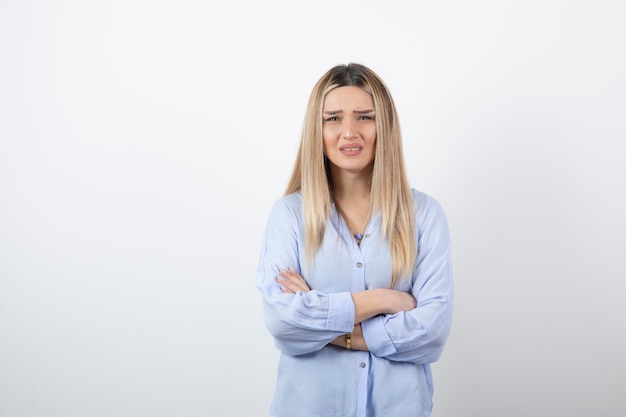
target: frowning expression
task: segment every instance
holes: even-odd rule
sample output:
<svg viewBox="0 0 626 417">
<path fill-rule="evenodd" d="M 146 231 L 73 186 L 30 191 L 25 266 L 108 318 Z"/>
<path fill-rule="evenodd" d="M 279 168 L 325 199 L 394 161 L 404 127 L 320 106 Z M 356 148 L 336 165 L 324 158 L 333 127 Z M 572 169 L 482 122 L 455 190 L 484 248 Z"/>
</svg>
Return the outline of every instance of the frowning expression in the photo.
<svg viewBox="0 0 626 417">
<path fill-rule="evenodd" d="M 331 169 L 345 170 L 358 173 L 372 168 L 375 154 L 376 136 L 375 107 L 371 96 L 364 89 L 354 86 L 345 86 L 336 88 L 328 93 L 325 98 L 323 108 L 323 135 L 324 153 L 331 163 Z"/>
</svg>

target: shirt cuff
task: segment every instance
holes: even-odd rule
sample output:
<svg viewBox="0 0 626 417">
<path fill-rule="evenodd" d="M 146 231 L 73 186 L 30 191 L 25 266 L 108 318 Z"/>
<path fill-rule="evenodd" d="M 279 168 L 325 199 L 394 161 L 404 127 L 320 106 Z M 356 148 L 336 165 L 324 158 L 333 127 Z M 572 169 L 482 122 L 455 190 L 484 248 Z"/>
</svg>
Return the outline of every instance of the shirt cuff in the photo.
<svg viewBox="0 0 626 417">
<path fill-rule="evenodd" d="M 361 322 L 362 333 L 369 351 L 376 357 L 384 357 L 396 353 L 396 348 L 389 336 L 384 324 L 384 316 L 377 316 Z"/>
<path fill-rule="evenodd" d="M 326 330 L 339 332 L 350 333 L 354 328 L 355 309 L 353 300 L 350 292 L 343 292 L 339 293 L 329 293 L 328 316 L 326 323 Z"/>
</svg>

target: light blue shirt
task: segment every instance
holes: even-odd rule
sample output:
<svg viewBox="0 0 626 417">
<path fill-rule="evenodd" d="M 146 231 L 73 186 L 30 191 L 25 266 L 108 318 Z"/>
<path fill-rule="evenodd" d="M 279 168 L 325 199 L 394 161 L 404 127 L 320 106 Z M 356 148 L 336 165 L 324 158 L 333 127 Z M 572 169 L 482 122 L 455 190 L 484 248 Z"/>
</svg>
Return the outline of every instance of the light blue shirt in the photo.
<svg viewBox="0 0 626 417">
<path fill-rule="evenodd" d="M 391 256 L 388 242 L 381 237 L 380 214 L 373 216 L 367 226 L 360 247 L 334 208 L 326 225 L 323 242 L 312 263 L 305 262 L 303 215 L 301 193 L 296 193 L 280 198 L 271 209 L 262 246 L 256 284 L 263 297 L 265 322 L 280 352 L 276 388 L 270 411 L 271 417 L 422 417 L 431 415 L 433 388 L 430 364 L 440 357 L 451 326 L 453 301 L 453 286 L 448 225 L 444 212 L 436 199 L 412 189 L 416 207 L 417 266 L 410 279 L 401 280 L 396 289 L 411 292 L 417 300 L 417 309 L 390 315 L 380 315 L 360 323 L 369 352 L 350 350 L 328 344 L 332 340 L 353 330 L 355 313 L 351 292 L 377 288 L 391 288 Z M 295 268 L 309 284 L 311 292 L 288 294 L 282 292 L 276 280 L 280 268 Z"/>
</svg>

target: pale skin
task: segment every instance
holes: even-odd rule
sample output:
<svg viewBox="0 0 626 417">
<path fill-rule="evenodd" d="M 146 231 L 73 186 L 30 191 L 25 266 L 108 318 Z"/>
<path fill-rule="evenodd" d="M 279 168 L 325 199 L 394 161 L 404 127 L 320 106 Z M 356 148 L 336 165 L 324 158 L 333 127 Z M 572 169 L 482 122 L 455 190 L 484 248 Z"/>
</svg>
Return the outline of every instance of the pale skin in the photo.
<svg viewBox="0 0 626 417">
<path fill-rule="evenodd" d="M 376 136 L 375 108 L 371 96 L 363 89 L 353 86 L 337 87 L 326 95 L 323 108 L 323 131 L 324 152 L 330 163 L 333 184 L 333 197 L 336 204 L 341 208 L 346 222 L 352 233 L 363 233 L 369 219 L 370 186 L 375 154 Z M 391 289 L 377 288 L 350 293 L 355 307 L 354 329 L 351 335 L 351 349 L 369 351 L 363 336 L 360 322 L 381 314 L 393 314 L 403 311 L 408 311 L 417 307 L 417 301 L 412 294 Z M 284 293 L 307 292 L 311 290 L 304 278 L 293 269 L 280 269 L 280 276 L 276 277 Z M 336 338 L 331 344 L 346 348 L 346 335 Z"/>
</svg>

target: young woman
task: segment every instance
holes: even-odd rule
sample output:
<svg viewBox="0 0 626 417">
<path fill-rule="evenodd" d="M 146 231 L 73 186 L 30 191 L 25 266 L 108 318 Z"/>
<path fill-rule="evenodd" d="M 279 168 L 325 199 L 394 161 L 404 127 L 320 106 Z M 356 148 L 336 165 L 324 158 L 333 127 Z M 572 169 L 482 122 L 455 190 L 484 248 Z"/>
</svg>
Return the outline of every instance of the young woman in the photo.
<svg viewBox="0 0 626 417">
<path fill-rule="evenodd" d="M 440 357 L 451 327 L 453 298 L 449 232 L 444 212 L 435 199 L 409 187 L 404 166 L 400 129 L 394 102 L 384 82 L 369 68 L 355 63 L 333 67 L 318 80 L 310 95 L 298 154 L 286 194 L 272 206 L 266 229 L 257 277 L 257 285 L 263 297 L 265 321 L 281 353 L 275 393 L 270 412 L 271 417 L 320 416 L 416 417 L 431 415 L 433 389 L 430 364 Z"/>
</svg>

